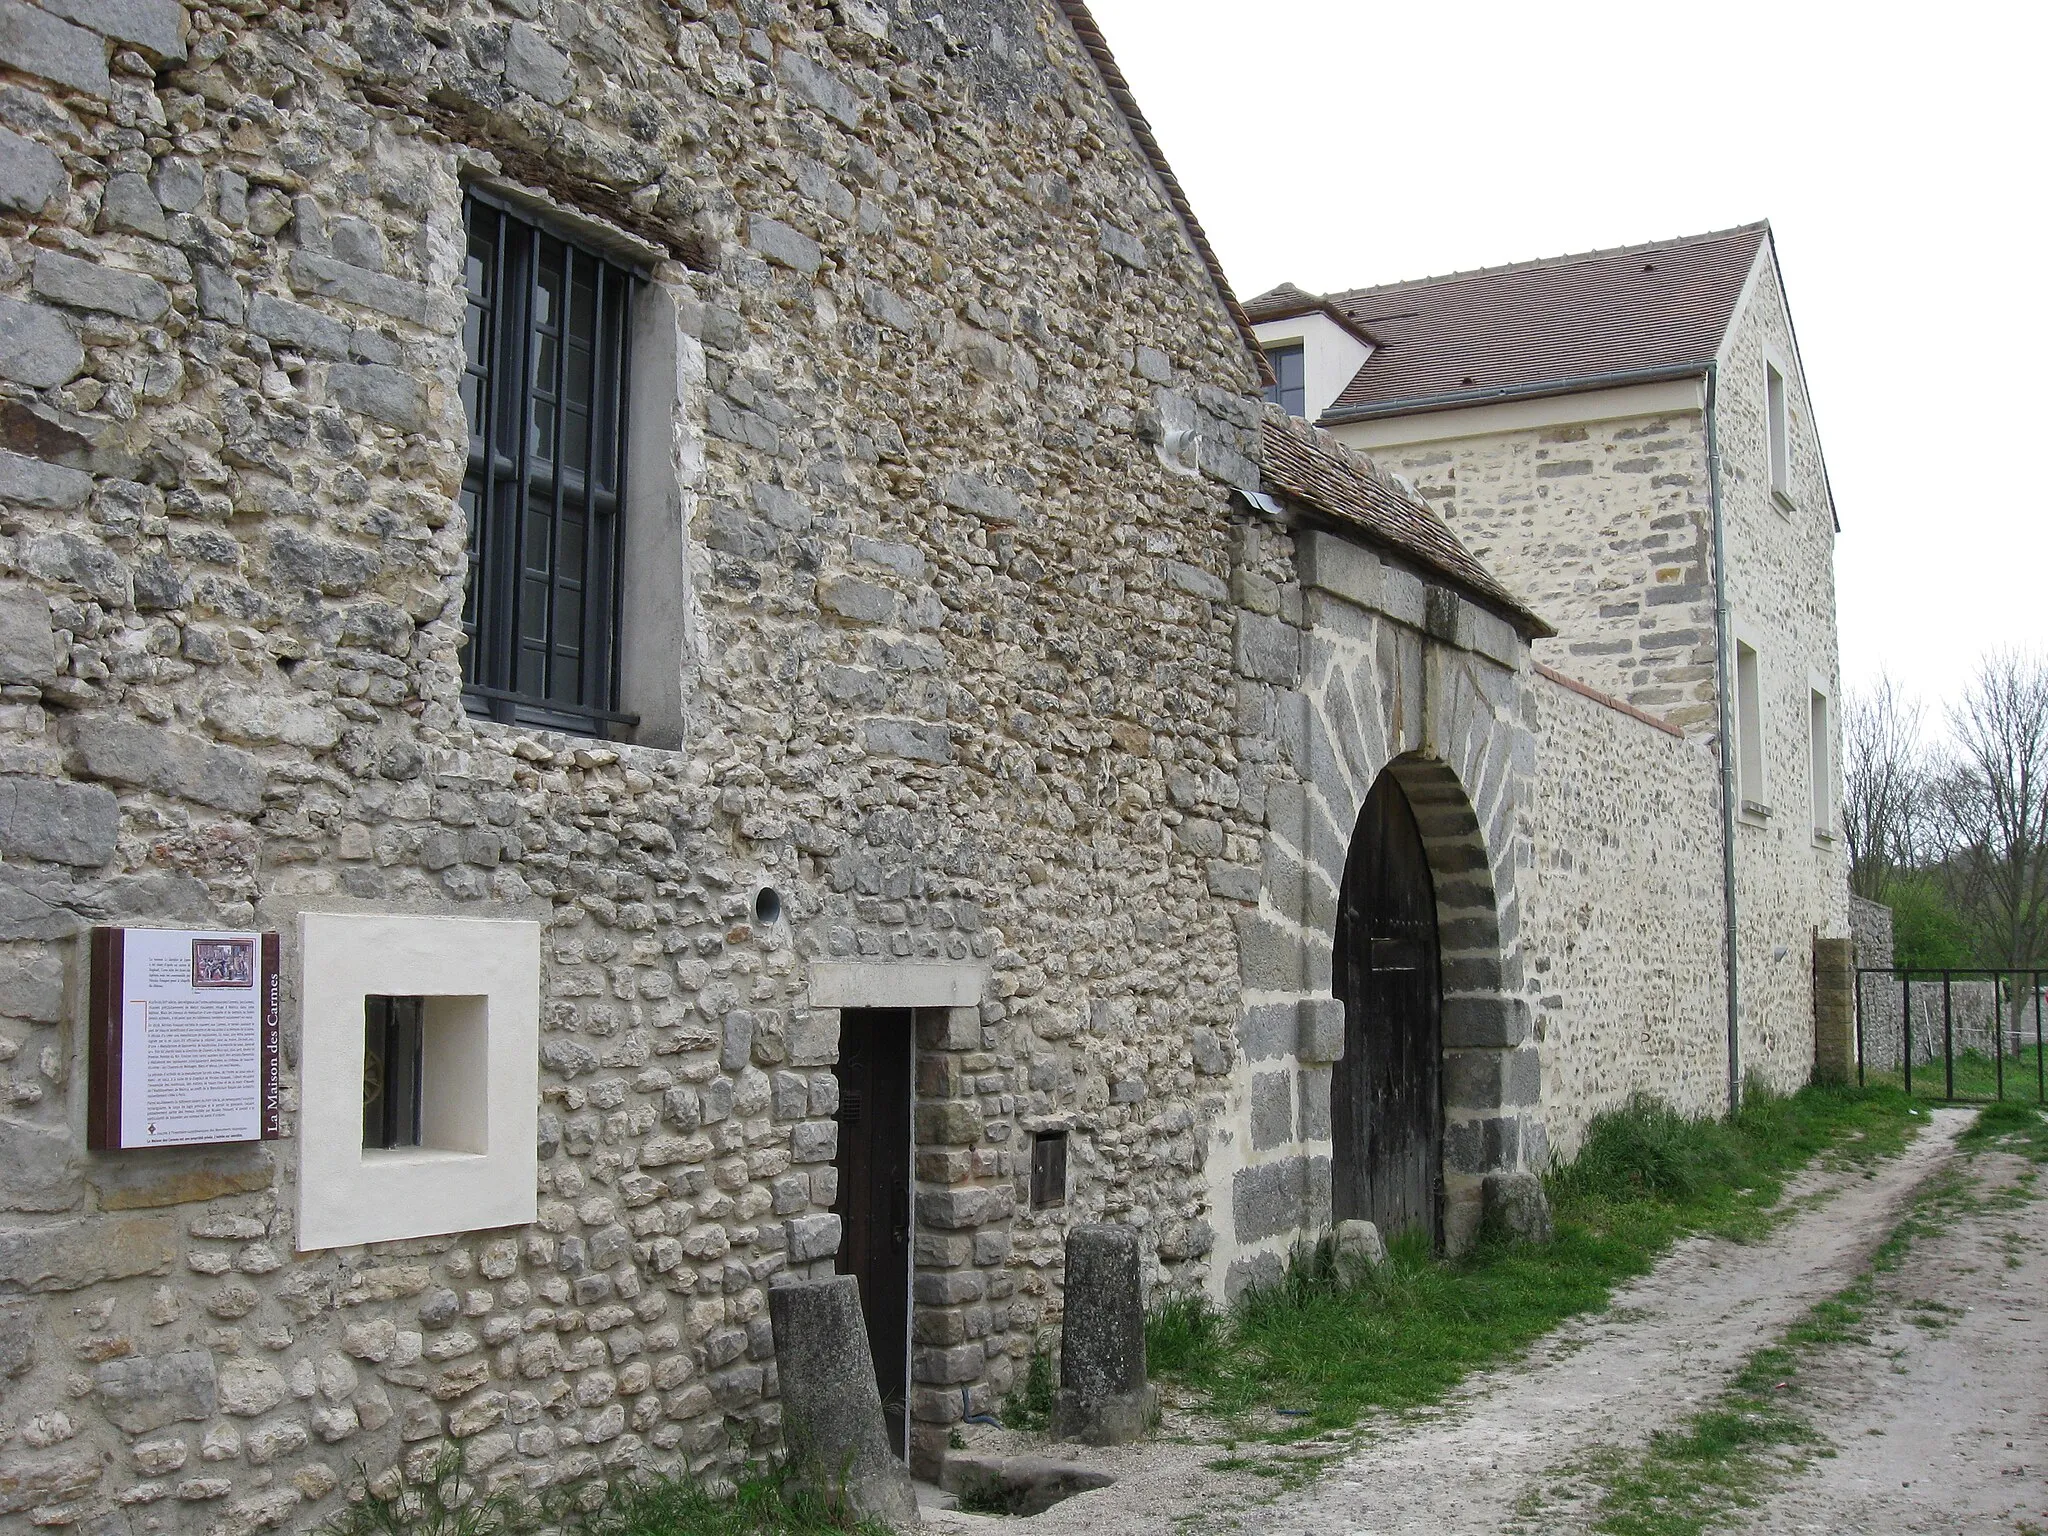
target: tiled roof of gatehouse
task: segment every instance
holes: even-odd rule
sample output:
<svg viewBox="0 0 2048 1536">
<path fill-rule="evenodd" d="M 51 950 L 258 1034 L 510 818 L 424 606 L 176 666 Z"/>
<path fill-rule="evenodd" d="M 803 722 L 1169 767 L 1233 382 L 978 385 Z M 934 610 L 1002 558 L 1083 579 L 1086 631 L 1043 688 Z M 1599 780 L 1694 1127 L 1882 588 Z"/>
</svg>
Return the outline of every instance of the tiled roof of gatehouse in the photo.
<svg viewBox="0 0 2048 1536">
<path fill-rule="evenodd" d="M 1505 587 L 1463 545 L 1442 519 L 1410 490 L 1367 457 L 1348 448 L 1319 429 L 1270 406 L 1263 414 L 1263 475 L 1269 486 L 1445 578 L 1529 635 L 1552 636 L 1556 631 Z"/>
</svg>

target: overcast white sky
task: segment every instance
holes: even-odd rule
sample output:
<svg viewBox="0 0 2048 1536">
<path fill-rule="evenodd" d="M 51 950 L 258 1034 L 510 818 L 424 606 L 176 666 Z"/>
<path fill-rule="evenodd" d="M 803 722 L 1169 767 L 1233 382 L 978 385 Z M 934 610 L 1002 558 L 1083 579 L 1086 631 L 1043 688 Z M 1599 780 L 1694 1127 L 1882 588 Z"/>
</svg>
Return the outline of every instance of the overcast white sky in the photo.
<svg viewBox="0 0 2048 1536">
<path fill-rule="evenodd" d="M 1853 688 L 1884 670 L 1932 703 L 1952 696 L 1987 647 L 2048 642 L 2048 459 L 2043 459 L 2048 329 L 2042 65 L 2048 36 L 2041 5 L 1812 5 L 1790 0 L 1649 7 L 1638 3 L 1454 4 L 1373 0 L 1091 0 L 1091 5 L 1242 298 L 1286 280 L 1321 291 L 1772 220 L 1842 526 L 1836 561 L 1845 681 Z"/>
</svg>

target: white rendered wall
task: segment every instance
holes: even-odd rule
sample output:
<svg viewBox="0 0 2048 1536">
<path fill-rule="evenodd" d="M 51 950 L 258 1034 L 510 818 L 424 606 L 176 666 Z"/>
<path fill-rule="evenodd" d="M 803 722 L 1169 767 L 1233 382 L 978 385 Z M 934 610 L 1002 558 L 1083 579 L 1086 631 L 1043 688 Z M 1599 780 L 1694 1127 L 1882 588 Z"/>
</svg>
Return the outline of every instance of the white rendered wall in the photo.
<svg viewBox="0 0 2048 1536">
<path fill-rule="evenodd" d="M 1315 422 L 1349 384 L 1372 350 L 1323 313 L 1315 312 L 1292 318 L 1265 322 L 1253 327 L 1261 345 L 1268 348 L 1298 342 L 1304 346 L 1304 419 Z"/>
</svg>

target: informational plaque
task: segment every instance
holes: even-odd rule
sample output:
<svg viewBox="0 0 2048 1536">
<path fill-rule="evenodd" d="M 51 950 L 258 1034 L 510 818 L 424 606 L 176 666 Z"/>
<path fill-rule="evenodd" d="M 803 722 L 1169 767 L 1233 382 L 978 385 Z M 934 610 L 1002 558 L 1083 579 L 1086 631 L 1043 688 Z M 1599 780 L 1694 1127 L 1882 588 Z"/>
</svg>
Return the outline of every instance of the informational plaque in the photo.
<svg viewBox="0 0 2048 1536">
<path fill-rule="evenodd" d="M 278 1137 L 278 936 L 271 933 L 97 927 L 91 936 L 88 1146 L 95 1151 L 244 1142 Z"/>
</svg>

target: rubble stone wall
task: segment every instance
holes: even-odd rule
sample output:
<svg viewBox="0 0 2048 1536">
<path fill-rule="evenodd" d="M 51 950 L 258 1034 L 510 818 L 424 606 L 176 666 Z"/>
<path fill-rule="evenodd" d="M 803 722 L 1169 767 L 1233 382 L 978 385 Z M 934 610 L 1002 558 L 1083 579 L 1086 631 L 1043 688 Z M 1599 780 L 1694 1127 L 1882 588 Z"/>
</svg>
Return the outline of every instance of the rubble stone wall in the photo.
<svg viewBox="0 0 2048 1536">
<path fill-rule="evenodd" d="M 1201 1164 L 1226 1085 L 1190 1055 L 1191 1030 L 1236 1050 L 1238 953 L 1209 865 L 1256 847 L 1266 764 L 1237 751 L 1227 485 L 1256 485 L 1251 366 L 1214 285 L 1061 12 L 1026 0 L 947 0 L 900 14 L 860 0 L 423 3 L 4 0 L 0 14 L 0 1004 L 0 1520 L 123 1533 L 311 1527 L 333 1510 L 352 1466 L 420 1465 L 457 1439 L 484 1475 L 540 1483 L 653 1458 L 705 1468 L 774 1446 L 776 1377 L 764 1287 L 832 1262 L 838 1013 L 809 1000 L 813 965 L 962 966 L 988 978 L 972 1004 L 920 1015 L 916 1398 L 921 1445 L 1000 1395 L 1058 1303 L 1059 1232 L 1074 1218 L 1129 1221 L 1170 1274 L 1203 1279 L 1213 1206 Z M 532 1227 L 303 1254 L 295 1249 L 296 996 L 286 995 L 285 1140 L 231 1149 L 83 1154 L 81 931 L 91 922 L 277 927 L 307 908 L 494 914 L 543 922 L 539 1217 Z M 661 532 L 677 552 L 644 619 L 684 672 L 675 750 L 477 724 L 460 705 L 462 185 L 486 174 L 649 256 L 676 400 L 655 414 Z M 1063 1211 L 1025 1209 L 1021 1138 L 1051 1124 L 1072 1131 L 1075 1190 Z"/>
<path fill-rule="evenodd" d="M 1717 759 L 1704 744 L 1669 734 L 1593 698 L 1538 676 L 1529 689 L 1530 722 L 1539 746 L 1533 797 L 1534 867 L 1524 885 L 1528 986 L 1543 1065 L 1543 1108 L 1551 1150 L 1567 1160 L 1574 1154 L 1592 1117 L 1647 1092 L 1692 1115 L 1720 1113 L 1727 1101 L 1725 932 Z"/>
</svg>

